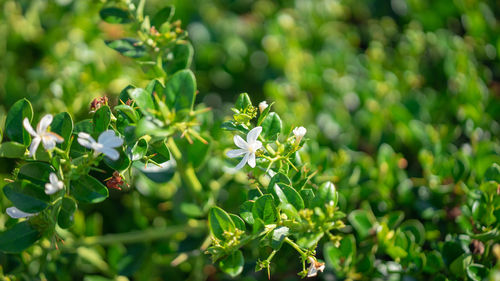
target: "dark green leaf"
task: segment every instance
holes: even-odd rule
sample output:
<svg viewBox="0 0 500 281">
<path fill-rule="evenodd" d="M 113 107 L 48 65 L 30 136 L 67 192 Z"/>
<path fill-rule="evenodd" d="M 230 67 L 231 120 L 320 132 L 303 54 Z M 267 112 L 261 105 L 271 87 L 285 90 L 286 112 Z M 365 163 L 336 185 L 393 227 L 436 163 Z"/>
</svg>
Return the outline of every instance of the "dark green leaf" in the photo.
<svg viewBox="0 0 500 281">
<path fill-rule="evenodd" d="M 141 43 L 141 42 L 135 39 L 131 38 L 125 38 L 121 39 L 113 40 L 106 41 L 106 45 L 111 48 L 121 53 L 122 55 L 133 58 L 140 58 L 146 55 L 146 51 L 144 46 Z"/>
<path fill-rule="evenodd" d="M 271 112 L 264 120 L 262 123 L 262 129 L 263 127 L 262 133 L 265 138 L 269 140 L 276 140 L 278 136 L 282 129 L 282 123 L 281 119 L 277 113 L 273 112 Z"/>
<path fill-rule="evenodd" d="M 36 213 L 46 209 L 51 198 L 47 195 L 45 193 L 44 187 L 33 184 L 25 180 L 21 180 L 23 181 L 18 181 L 7 184 L 3 189 L 5 195 L 14 205 L 16 207 L 22 211 L 29 213 Z"/>
<path fill-rule="evenodd" d="M 29 247 L 37 241 L 43 234 L 33 226 L 32 226 L 29 221 L 24 221 L 14 225 L 14 226 L 0 233 L 0 251 L 10 253 L 18 253 L 23 251 Z"/>
<path fill-rule="evenodd" d="M 64 142 L 58 145 L 64 149 L 67 147 L 69 141 L 73 131 L 73 121 L 69 113 L 65 112 L 61 112 L 61 113 L 55 115 L 51 124 L 51 131 L 57 134 L 63 138 Z"/>
<path fill-rule="evenodd" d="M 134 89 L 129 91 L 129 96 L 133 99 L 135 103 L 139 108 L 139 109 L 143 114 L 147 115 L 151 115 L 152 110 L 156 109 L 155 108 L 153 100 L 151 95 L 145 90 L 141 88 L 136 88 Z"/>
<path fill-rule="evenodd" d="M 360 238 L 364 238 L 368 236 L 370 234 L 370 230 L 371 230 L 375 223 L 375 221 L 372 215 L 368 212 L 364 210 L 354 210 L 349 214 L 348 219 L 349 221 L 357 232 L 360 237 Z"/>
<path fill-rule="evenodd" d="M 24 128 L 23 123 L 24 118 L 27 118 L 31 122 L 33 115 L 33 110 L 30 102 L 25 99 L 21 99 L 14 104 L 9 111 L 6 118 L 5 125 L 5 133 L 11 141 L 14 141 L 25 145 L 29 145 L 30 141 L 30 137 L 28 133 Z M 31 126 L 36 130 L 36 124 Z"/>
<path fill-rule="evenodd" d="M 58 224 L 61 228 L 65 229 L 71 227 L 74 223 L 74 214 L 77 208 L 77 206 L 76 202 L 72 199 L 68 197 L 64 197 L 62 200 L 61 208 L 58 215 Z"/>
<path fill-rule="evenodd" d="M 224 272 L 232 277 L 236 277 L 237 276 L 242 272 L 244 263 L 244 258 L 242 252 L 238 250 L 234 252 L 230 255 L 224 259 L 220 261 L 219 266 L 220 264 L 220 267 Z"/>
<path fill-rule="evenodd" d="M 156 27 L 157 30 L 160 30 L 160 28 L 163 24 L 163 23 L 167 22 L 171 20 L 174 14 L 175 10 L 174 6 L 167 6 L 158 11 L 153 17 L 151 21 L 151 25 L 155 27 Z"/>
<path fill-rule="evenodd" d="M 131 160 L 134 161 L 139 160 L 146 156 L 148 149 L 148 144 L 146 140 L 144 139 L 139 139 L 139 140 L 134 146 L 131 151 Z"/>
<path fill-rule="evenodd" d="M 193 56 L 194 51 L 192 46 L 189 42 L 185 42 L 174 45 L 171 52 L 172 52 L 173 56 L 172 60 L 168 60 L 165 58 L 163 65 L 164 71 L 168 74 L 176 73 L 178 71 L 189 68 L 191 64 Z"/>
<path fill-rule="evenodd" d="M 284 226 L 282 226 L 273 230 L 272 235 L 271 247 L 275 250 L 279 250 L 281 247 L 285 238 L 288 236 L 289 232 L 289 228 Z"/>
<path fill-rule="evenodd" d="M 103 8 L 99 13 L 102 19 L 107 22 L 113 24 L 123 24 L 131 22 L 131 18 L 128 12 L 128 11 L 119 8 L 113 7 L 109 7 L 107 8 Z"/>
<path fill-rule="evenodd" d="M 246 93 L 241 93 L 238 98 L 235 104 L 235 108 L 241 112 L 249 106 L 252 106 L 252 103 L 248 94 Z"/>
<path fill-rule="evenodd" d="M 15 142 L 5 142 L 0 144 L 0 157 L 9 158 L 22 158 L 26 152 L 26 148 L 23 144 Z"/>
<path fill-rule="evenodd" d="M 425 229 L 421 222 L 417 220 L 407 220 L 401 224 L 400 229 L 403 231 L 410 231 L 413 235 L 415 238 L 415 242 L 420 245 L 422 245 L 425 241 Z"/>
<path fill-rule="evenodd" d="M 245 222 L 238 216 L 233 214 L 229 214 L 232 220 L 235 225 L 235 227 L 239 229 L 240 230 L 245 231 L 246 229 Z"/>
<path fill-rule="evenodd" d="M 178 111 L 185 109 L 192 110 L 194 103 L 195 99 L 196 85 L 196 81 L 194 75 L 191 70 L 186 69 L 176 72 L 167 82 L 165 88 L 165 93 L 166 103 L 169 108 L 174 108 Z"/>
<path fill-rule="evenodd" d="M 47 183 L 49 183 L 49 177 L 50 173 L 55 173 L 55 169 L 50 165 L 44 162 L 29 162 L 21 167 L 18 173 L 18 179 L 25 179 L 35 184 L 39 185 L 43 187 Z"/>
<path fill-rule="evenodd" d="M 123 150 L 123 149 L 119 147 L 115 149 L 119 152 L 119 158 L 116 160 L 112 160 L 108 157 L 104 157 L 104 163 L 111 168 L 118 171 L 123 171 L 130 167 L 131 163 L 131 161 L 128 156 Z"/>
<path fill-rule="evenodd" d="M 75 180 L 71 180 L 71 189 L 72 193 L 77 200 L 84 203 L 98 203 L 103 201 L 109 196 L 108 190 L 101 182 L 94 178 L 89 175 L 84 175 Z"/>
<path fill-rule="evenodd" d="M 493 165 L 487 169 L 487 170 L 484 176 L 484 181 L 495 181 L 498 183 L 500 183 L 500 167 L 497 163 L 493 163 Z"/>
<path fill-rule="evenodd" d="M 253 223 L 254 225 L 254 220 L 252 212 L 252 207 L 253 209 L 254 202 L 250 201 L 246 201 L 241 205 L 240 210 L 240 216 L 248 223 L 252 225 Z"/>
<path fill-rule="evenodd" d="M 229 215 L 225 211 L 218 207 L 212 207 L 209 212 L 209 223 L 211 234 L 216 238 L 221 240 L 225 240 L 224 232 L 234 233 L 236 228 L 235 224 Z"/>
<path fill-rule="evenodd" d="M 93 118 L 94 128 L 94 132 L 95 134 L 99 134 L 107 130 L 111 121 L 111 111 L 109 107 L 110 106 L 104 105 L 99 108 L 94 114 Z"/>
<path fill-rule="evenodd" d="M 256 200 L 252 210 L 253 217 L 262 219 L 265 224 L 270 224 L 275 223 L 278 217 L 278 213 L 274 204 L 273 198 L 271 195 L 267 194 L 262 196 Z"/>
<path fill-rule="evenodd" d="M 175 161 L 170 160 L 159 164 L 159 167 L 152 163 L 148 163 L 146 168 L 144 163 L 137 161 L 133 163 L 133 167 L 137 169 L 142 172 L 145 176 L 154 182 L 159 183 L 164 183 L 170 181 L 173 177 L 175 175 L 176 167 Z"/>
</svg>

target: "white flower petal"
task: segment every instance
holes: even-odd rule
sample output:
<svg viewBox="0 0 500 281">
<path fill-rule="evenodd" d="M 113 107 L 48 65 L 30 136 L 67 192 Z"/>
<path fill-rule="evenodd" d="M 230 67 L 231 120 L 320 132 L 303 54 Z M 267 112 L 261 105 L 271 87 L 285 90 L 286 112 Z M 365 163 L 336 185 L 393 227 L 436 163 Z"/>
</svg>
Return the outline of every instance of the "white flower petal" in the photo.
<svg viewBox="0 0 500 281">
<path fill-rule="evenodd" d="M 258 149 L 262 148 L 263 144 L 262 146 L 262 142 L 258 141 L 256 141 L 253 145 L 254 151 L 258 150 Z"/>
<path fill-rule="evenodd" d="M 243 149 L 234 149 L 236 150 L 231 150 L 226 153 L 226 154 L 229 158 L 233 158 L 243 155 L 243 154 L 247 153 L 247 151 Z"/>
<path fill-rule="evenodd" d="M 64 138 L 57 134 L 52 132 L 46 132 L 46 136 L 47 135 L 54 139 L 55 142 L 60 143 L 64 142 Z"/>
<path fill-rule="evenodd" d="M 248 147 L 247 142 L 244 141 L 240 136 L 236 135 L 235 135 L 233 139 L 234 139 L 234 143 L 237 144 L 235 145 L 242 149 L 247 149 Z"/>
<path fill-rule="evenodd" d="M 83 146 L 87 148 L 92 148 L 92 145 L 97 142 L 88 134 L 83 132 L 80 132 L 78 135 L 78 143 Z"/>
<path fill-rule="evenodd" d="M 49 178 L 50 183 L 53 185 L 57 185 L 57 184 L 59 181 L 57 175 L 54 173 L 50 173 Z"/>
<path fill-rule="evenodd" d="M 41 139 L 42 138 L 36 137 L 32 140 L 29 150 L 29 157 L 31 157 L 35 154 L 38 147 L 40 143 Z"/>
<path fill-rule="evenodd" d="M 119 158 L 119 153 L 116 149 L 112 148 L 111 148 L 106 147 L 102 148 L 100 152 L 101 152 L 107 156 L 109 158 L 114 161 L 118 160 Z"/>
<path fill-rule="evenodd" d="M 250 144 L 255 142 L 262 131 L 262 127 L 260 126 L 258 126 L 249 131 L 249 133 L 247 135 L 247 143 Z"/>
<path fill-rule="evenodd" d="M 113 130 L 108 130 L 102 133 L 101 133 L 98 139 L 98 143 L 99 143 L 106 147 L 118 147 L 122 145 L 123 143 L 123 139 L 122 139 L 117 136 Z"/>
<path fill-rule="evenodd" d="M 51 195 L 57 192 L 58 190 L 57 186 L 55 186 L 49 183 L 46 183 L 45 186 L 45 192 L 47 195 Z"/>
<path fill-rule="evenodd" d="M 31 213 L 27 213 L 22 211 L 15 207 L 10 207 L 6 209 L 6 213 L 12 218 L 16 219 L 28 217 L 36 215 L 36 212 L 35 214 Z"/>
<path fill-rule="evenodd" d="M 42 134 L 47 131 L 48 128 L 52 122 L 53 118 L 54 117 L 50 114 L 47 114 L 41 119 L 37 126 L 37 133 L 41 135 Z"/>
<path fill-rule="evenodd" d="M 248 158 L 248 162 L 247 160 L 249 166 L 253 168 L 254 168 L 256 164 L 256 160 L 255 153 L 250 153 Z"/>
<path fill-rule="evenodd" d="M 41 139 L 44 147 L 47 151 L 53 150 L 54 149 L 56 145 L 56 140 L 51 137 L 46 135 Z"/>
<path fill-rule="evenodd" d="M 247 153 L 235 168 L 236 169 L 238 170 L 242 168 L 246 163 L 248 159 L 249 155 L 249 153 Z"/>
<path fill-rule="evenodd" d="M 23 123 L 23 125 L 26 130 L 29 134 L 33 136 L 37 136 L 37 134 L 32 127 L 28 119 L 29 118 L 24 118 Z"/>
</svg>

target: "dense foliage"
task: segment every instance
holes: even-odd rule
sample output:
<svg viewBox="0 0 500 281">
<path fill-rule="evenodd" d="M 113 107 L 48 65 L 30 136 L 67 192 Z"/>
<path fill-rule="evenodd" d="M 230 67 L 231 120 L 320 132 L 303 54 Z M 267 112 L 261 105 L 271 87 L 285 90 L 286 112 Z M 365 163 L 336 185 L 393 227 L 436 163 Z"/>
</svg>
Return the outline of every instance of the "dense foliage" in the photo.
<svg viewBox="0 0 500 281">
<path fill-rule="evenodd" d="M 195 0 L 173 1 L 166 8 L 164 1 L 43 1 L 5 1 L 1 4 L 0 98 L 3 109 L 0 152 L 2 183 L 0 226 L 0 276 L 7 280 L 216 280 L 234 278 L 292 280 L 311 277 L 327 280 L 402 280 L 498 280 L 500 276 L 500 44 L 499 5 L 493 1 L 370 1 L 332 0 L 260 1 Z"/>
</svg>

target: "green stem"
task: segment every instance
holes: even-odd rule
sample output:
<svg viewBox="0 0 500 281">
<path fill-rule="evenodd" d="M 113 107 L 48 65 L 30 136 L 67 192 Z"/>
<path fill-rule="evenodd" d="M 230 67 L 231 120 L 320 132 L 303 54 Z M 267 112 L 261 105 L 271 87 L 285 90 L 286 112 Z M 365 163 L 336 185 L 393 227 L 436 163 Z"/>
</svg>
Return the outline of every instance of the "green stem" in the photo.
<svg viewBox="0 0 500 281">
<path fill-rule="evenodd" d="M 178 233 L 188 233 L 186 234 L 198 233 L 206 231 L 206 221 L 197 221 L 195 224 L 164 227 L 160 228 L 151 228 L 143 230 L 124 233 L 108 234 L 101 236 L 94 236 L 86 237 L 80 240 L 74 241 L 74 243 L 66 243 L 64 248 L 95 245 L 108 245 L 118 243 L 128 244 L 133 243 L 146 242 L 164 239 L 168 238 Z"/>
<path fill-rule="evenodd" d="M 190 162 L 184 163 L 181 152 L 177 146 L 173 138 L 169 138 L 167 144 L 167 145 L 175 160 L 178 168 L 177 170 L 179 173 L 183 181 L 188 187 L 192 193 L 195 198 L 199 201 L 201 200 L 200 195 L 202 190 L 202 186 L 197 177 L 193 167 Z"/>
<path fill-rule="evenodd" d="M 287 236 L 284 240 L 284 242 L 285 242 L 291 246 L 298 252 L 300 253 L 303 258 L 306 258 L 307 256 L 305 252 L 301 249 L 299 245 L 298 245 L 290 239 Z"/>
</svg>

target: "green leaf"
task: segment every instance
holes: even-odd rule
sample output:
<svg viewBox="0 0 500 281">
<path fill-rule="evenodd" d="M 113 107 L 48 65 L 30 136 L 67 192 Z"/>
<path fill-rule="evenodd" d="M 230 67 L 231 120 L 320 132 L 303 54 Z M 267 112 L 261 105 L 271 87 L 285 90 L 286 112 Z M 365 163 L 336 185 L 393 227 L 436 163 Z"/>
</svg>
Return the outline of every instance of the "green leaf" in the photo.
<svg viewBox="0 0 500 281">
<path fill-rule="evenodd" d="M 10 109 L 7 115 L 5 123 L 5 133 L 11 141 L 21 143 L 27 146 L 30 142 L 30 136 L 24 128 L 23 123 L 24 118 L 27 118 L 31 122 L 33 115 L 33 110 L 30 102 L 25 99 L 21 99 L 15 103 Z M 32 125 L 35 129 L 37 127 Z"/>
<path fill-rule="evenodd" d="M 319 207 L 323 207 L 326 205 L 331 205 L 336 206 L 338 202 L 338 194 L 335 187 L 333 183 L 328 181 L 320 185 L 314 199 L 314 206 Z"/>
<path fill-rule="evenodd" d="M 183 43 L 179 43 L 175 45 L 172 49 L 173 58 L 169 61 L 166 57 L 163 62 L 163 67 L 164 71 L 168 74 L 176 73 L 176 72 L 190 67 L 192 60 L 194 51 L 192 46 L 188 41 Z"/>
<path fill-rule="evenodd" d="M 9 158 L 22 158 L 26 152 L 26 148 L 23 144 L 15 142 L 5 142 L 0 144 L 0 157 Z"/>
<path fill-rule="evenodd" d="M 255 202 L 250 201 L 246 201 L 241 205 L 240 210 L 240 215 L 243 219 L 246 222 L 251 225 L 254 224 L 254 219 L 252 211 L 254 203 Z"/>
<path fill-rule="evenodd" d="M 57 134 L 63 138 L 64 142 L 60 144 L 58 144 L 62 149 L 66 148 L 68 144 L 73 131 L 73 121 L 69 113 L 65 112 L 61 112 L 61 113 L 55 115 L 51 124 L 51 131 Z"/>
<path fill-rule="evenodd" d="M 248 128 L 241 124 L 236 125 L 233 121 L 226 121 L 221 124 L 221 127 L 226 130 L 231 131 L 238 131 L 243 133 L 246 134 L 249 132 Z"/>
<path fill-rule="evenodd" d="M 287 185 L 281 183 L 279 184 L 275 184 L 274 187 L 275 193 L 278 197 L 280 202 L 286 204 L 286 203 L 290 203 L 296 210 L 300 210 L 304 208 L 305 207 L 303 199 L 301 197 L 297 191 L 293 188 Z"/>
<path fill-rule="evenodd" d="M 235 225 L 235 227 L 239 229 L 239 230 L 246 231 L 246 229 L 245 222 L 238 216 L 234 214 L 229 214 L 232 220 Z"/>
<path fill-rule="evenodd" d="M 79 202 L 88 203 L 98 203 L 103 201 L 109 196 L 108 190 L 101 182 L 89 175 L 84 175 L 76 179 L 71 181 L 71 191 L 73 195 Z"/>
<path fill-rule="evenodd" d="M 74 223 L 74 214 L 77 208 L 77 204 L 76 203 L 73 199 L 68 197 L 63 197 L 61 207 L 58 215 L 58 219 L 57 221 L 59 226 L 64 229 L 71 227 Z"/>
<path fill-rule="evenodd" d="M 282 226 L 273 230 L 272 234 L 271 247 L 275 250 L 279 250 L 281 247 L 285 238 L 289 235 L 289 228 L 284 226 Z"/>
<path fill-rule="evenodd" d="M 375 223 L 375 219 L 373 217 L 368 211 L 362 210 L 354 210 L 349 214 L 348 219 L 349 221 L 357 232 L 360 237 L 360 238 L 364 238 L 368 236 L 370 234 L 370 230 L 371 230 Z"/>
<path fill-rule="evenodd" d="M 272 106 L 273 106 L 275 102 L 271 102 L 273 103 L 269 104 L 267 108 L 261 113 L 260 113 L 257 123 L 257 125 L 261 125 L 262 123 L 269 114 L 270 111 Z"/>
<path fill-rule="evenodd" d="M 166 22 L 170 21 L 171 20 L 173 16 L 175 11 L 175 7 L 173 6 L 167 6 L 158 11 L 153 17 L 151 21 L 151 25 L 156 27 L 159 30 L 162 25 Z"/>
<path fill-rule="evenodd" d="M 463 254 L 460 256 L 452 262 L 450 266 L 450 270 L 455 276 L 460 277 L 464 277 L 466 273 L 466 270 L 471 262 L 472 258 L 471 255 L 465 254 Z"/>
<path fill-rule="evenodd" d="M 119 152 L 119 158 L 116 160 L 112 160 L 108 157 L 104 157 L 104 163 L 111 168 L 120 172 L 125 170 L 129 168 L 131 164 L 131 161 L 128 156 L 123 150 L 123 149 L 119 147 L 115 149 Z"/>
<path fill-rule="evenodd" d="M 431 273 L 436 273 L 441 271 L 444 265 L 443 263 L 443 259 L 441 255 L 438 251 L 434 250 L 426 254 L 426 262 L 425 266 L 423 270 L 426 272 Z"/>
<path fill-rule="evenodd" d="M 263 127 L 262 133 L 265 138 L 271 140 L 276 140 L 278 136 L 282 129 L 282 122 L 278 114 L 274 112 L 271 112 L 264 120 L 262 123 L 262 129 Z"/>
<path fill-rule="evenodd" d="M 467 275 L 471 280 L 475 281 L 479 281 L 486 280 L 489 274 L 488 270 L 484 265 L 480 264 L 472 264 L 467 267 Z"/>
<path fill-rule="evenodd" d="M 235 277 L 237 276 L 242 272 L 244 263 L 244 258 L 242 252 L 239 250 L 234 252 L 230 255 L 224 259 L 220 261 L 219 265 L 222 270 L 223 271 L 227 274 L 234 278 Z"/>
<path fill-rule="evenodd" d="M 104 105 L 99 108 L 94 114 L 93 118 L 94 128 L 94 132 L 95 134 L 99 134 L 107 130 L 111 121 L 111 111 L 109 107 L 110 106 Z"/>
<path fill-rule="evenodd" d="M 137 141 L 131 150 L 131 160 L 134 161 L 139 160 L 146 156 L 147 154 L 148 148 L 148 144 L 146 140 L 142 138 Z"/>
<path fill-rule="evenodd" d="M 33 226 L 32 226 L 29 221 L 24 221 L 14 225 L 14 226 L 0 233 L 0 251 L 10 253 L 18 253 L 23 251 L 35 243 L 43 234 Z"/>
<path fill-rule="evenodd" d="M 144 46 L 142 45 L 140 41 L 132 38 L 124 38 L 120 39 L 114 40 L 109 40 L 105 42 L 107 46 L 117 51 L 123 55 L 128 57 L 135 58 L 140 58 L 146 55 L 146 50 Z"/>
<path fill-rule="evenodd" d="M 176 169 L 176 165 L 175 161 L 169 160 L 159 164 L 159 167 L 152 163 L 148 163 L 146 168 L 144 163 L 137 161 L 133 162 L 133 167 L 137 169 L 143 173 L 146 177 L 154 182 L 159 183 L 163 183 L 167 182 L 171 180 L 175 174 Z"/>
<path fill-rule="evenodd" d="M 99 13 L 101 18 L 105 21 L 112 24 L 123 24 L 131 22 L 131 18 L 129 13 L 125 10 L 119 8 L 113 7 L 109 7 L 107 8 L 103 8 Z"/>
<path fill-rule="evenodd" d="M 191 70 L 186 69 L 177 72 L 168 80 L 165 86 L 165 93 L 166 103 L 169 108 L 174 108 L 178 111 L 185 109 L 192 110 L 194 103 L 195 99 L 196 85 L 196 81 L 194 75 Z"/>
<path fill-rule="evenodd" d="M 182 154 L 185 161 L 191 163 L 195 169 L 199 168 L 203 164 L 207 158 L 209 154 L 210 148 L 210 142 L 204 144 L 200 139 L 193 138 L 190 144 L 186 138 L 181 139 L 176 139 L 175 141 L 179 148 Z M 209 137 L 206 135 L 201 136 L 208 141 Z"/>
<path fill-rule="evenodd" d="M 252 106 L 252 103 L 248 94 L 246 93 L 241 93 L 238 98 L 235 104 L 235 108 L 241 112 L 249 106 Z"/>
<path fill-rule="evenodd" d="M 44 162 L 29 162 L 21 167 L 18 173 L 17 178 L 21 180 L 25 179 L 33 183 L 44 187 L 46 183 L 50 183 L 49 178 L 50 173 L 55 173 L 55 169 L 50 165 Z"/>
<path fill-rule="evenodd" d="M 29 213 L 36 213 L 41 211 L 48 207 L 48 202 L 50 202 L 50 197 L 46 195 L 43 187 L 33 184 L 26 180 L 22 180 L 7 184 L 3 189 L 5 195 L 14 205 L 16 207 L 22 211 Z"/>
<path fill-rule="evenodd" d="M 389 229 L 394 229 L 403 221 L 404 217 L 404 212 L 400 211 L 396 211 L 389 213 L 386 217 L 387 221 L 387 225 Z"/>
<path fill-rule="evenodd" d="M 425 229 L 421 222 L 417 220 L 408 220 L 404 222 L 403 222 L 400 227 L 401 231 L 410 231 L 413 235 L 415 238 L 415 242 L 420 245 L 422 245 L 425 241 Z"/>
<path fill-rule="evenodd" d="M 209 225 L 211 233 L 214 237 L 224 241 L 225 239 L 224 232 L 234 233 L 236 228 L 235 224 L 229 215 L 225 211 L 218 207 L 212 207 L 209 212 Z"/>
<path fill-rule="evenodd" d="M 325 258 L 328 265 L 332 267 L 337 271 L 341 272 L 343 268 L 348 268 L 353 262 L 356 255 L 356 243 L 354 235 L 346 235 L 340 242 L 339 247 L 335 247 L 334 243 L 326 243 L 324 247 Z"/>
<path fill-rule="evenodd" d="M 306 188 L 301 190 L 300 189 L 300 194 L 304 202 L 306 208 L 310 208 L 312 205 L 313 204 L 315 195 L 312 189 L 308 188 Z"/>
<path fill-rule="evenodd" d="M 75 126 L 73 133 L 76 134 L 81 133 L 79 132 L 84 132 L 92 135 L 93 133 L 93 125 L 91 119 L 86 119 L 76 123 Z M 76 143 L 75 141 L 74 143 Z"/>
<path fill-rule="evenodd" d="M 130 106 L 125 104 L 121 104 L 114 107 L 114 110 L 123 115 L 123 116 L 128 118 L 132 123 L 136 123 L 138 121 L 139 117 L 138 113 Z"/>
<path fill-rule="evenodd" d="M 274 204 L 273 198 L 270 194 L 266 194 L 257 199 L 252 209 L 252 213 L 254 218 L 258 218 L 262 219 L 265 224 L 270 224 L 275 223 L 278 217 L 278 213 Z"/>
<path fill-rule="evenodd" d="M 484 177 L 484 181 L 494 181 L 498 183 L 500 183 L 500 167 L 497 163 L 493 163 L 493 165 L 486 170 Z"/>
<path fill-rule="evenodd" d="M 151 115 L 152 110 L 156 109 L 155 108 L 153 100 L 151 95 L 145 90 L 141 88 L 136 88 L 129 91 L 129 93 L 130 97 L 134 100 L 135 104 L 139 107 L 139 109 L 143 114 L 147 115 Z"/>
<path fill-rule="evenodd" d="M 444 263 L 448 266 L 450 266 L 452 262 L 464 253 L 464 252 L 459 242 L 453 241 L 448 241 L 444 243 L 441 253 L 442 252 L 443 259 Z"/>
<path fill-rule="evenodd" d="M 181 212 L 189 217 L 198 218 L 203 216 L 203 212 L 201 208 L 197 205 L 196 204 L 183 202 L 180 207 Z"/>
</svg>

